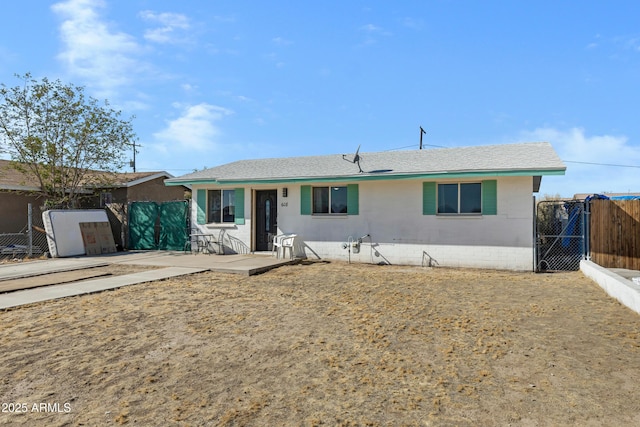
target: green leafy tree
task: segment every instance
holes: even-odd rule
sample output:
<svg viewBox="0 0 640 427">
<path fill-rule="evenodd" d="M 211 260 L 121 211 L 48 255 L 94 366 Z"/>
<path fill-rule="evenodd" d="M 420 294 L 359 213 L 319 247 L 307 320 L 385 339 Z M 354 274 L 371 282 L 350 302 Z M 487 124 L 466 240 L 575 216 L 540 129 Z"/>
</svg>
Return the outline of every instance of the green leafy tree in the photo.
<svg viewBox="0 0 640 427">
<path fill-rule="evenodd" d="M 94 98 L 85 96 L 84 87 L 63 83 L 59 80 L 51 81 L 47 78 L 37 81 L 29 73 L 15 76 L 24 82 L 22 86 L 8 87 L 4 84 L 0 85 L 0 149 L 11 157 L 13 167 L 38 184 L 48 207 L 70 208 L 77 207 L 80 199 L 93 187 L 103 187 L 112 184 L 115 178 L 113 173 L 124 166 L 128 150 L 134 148 L 136 137 L 132 127 L 132 118 L 125 120 L 121 119 L 121 112 L 110 108 L 108 101 L 101 103 Z"/>
</svg>

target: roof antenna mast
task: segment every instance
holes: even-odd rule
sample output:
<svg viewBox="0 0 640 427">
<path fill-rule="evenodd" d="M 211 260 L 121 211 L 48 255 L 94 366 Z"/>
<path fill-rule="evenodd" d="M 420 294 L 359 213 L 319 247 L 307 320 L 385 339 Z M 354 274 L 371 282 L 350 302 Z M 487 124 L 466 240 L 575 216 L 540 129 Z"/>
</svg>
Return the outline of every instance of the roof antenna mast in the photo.
<svg viewBox="0 0 640 427">
<path fill-rule="evenodd" d="M 422 150 L 423 148 L 423 134 L 426 134 L 426 131 L 420 125 L 420 140 L 419 149 Z"/>
</svg>

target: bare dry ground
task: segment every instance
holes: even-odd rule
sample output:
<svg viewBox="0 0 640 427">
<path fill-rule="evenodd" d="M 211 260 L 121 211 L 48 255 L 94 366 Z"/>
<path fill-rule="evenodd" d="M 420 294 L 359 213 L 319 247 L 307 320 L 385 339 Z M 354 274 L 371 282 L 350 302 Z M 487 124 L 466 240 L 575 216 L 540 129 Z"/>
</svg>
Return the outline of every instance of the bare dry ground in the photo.
<svg viewBox="0 0 640 427">
<path fill-rule="evenodd" d="M 500 425 L 529 426 L 564 425 L 640 425 L 640 316 L 607 297 L 598 286 L 578 273 L 543 274 L 321 263 L 283 267 L 253 278 L 209 272 L 94 294 L 41 303 L 0 312 L 0 424 L 38 426 L 97 425 L 346 425 Z"/>
</svg>

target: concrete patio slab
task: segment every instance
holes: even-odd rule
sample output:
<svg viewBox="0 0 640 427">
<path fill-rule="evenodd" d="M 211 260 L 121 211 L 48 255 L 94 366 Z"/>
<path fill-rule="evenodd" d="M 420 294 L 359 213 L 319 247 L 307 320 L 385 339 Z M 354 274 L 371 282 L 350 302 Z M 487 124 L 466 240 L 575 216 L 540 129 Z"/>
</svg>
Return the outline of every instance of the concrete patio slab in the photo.
<svg viewBox="0 0 640 427">
<path fill-rule="evenodd" d="M 0 281 L 14 279 L 23 279 L 50 274 L 119 264 L 161 267 L 131 274 L 79 281 L 8 292 L 0 294 L 0 309 L 59 298 L 96 292 L 173 277 L 207 271 L 214 271 L 248 276 L 261 273 L 280 266 L 297 262 L 300 260 L 279 259 L 265 255 L 218 255 L 192 254 L 180 252 L 143 251 L 139 252 L 124 252 L 106 255 L 51 259 L 4 265 L 0 265 Z"/>
<path fill-rule="evenodd" d="M 116 260 L 111 263 L 130 265 L 157 266 L 176 266 L 206 268 L 207 270 L 228 273 L 246 275 L 248 276 L 261 273 L 280 266 L 299 262 L 299 260 L 281 259 L 266 255 L 247 255 L 243 254 L 227 255 L 214 255 L 200 254 L 194 255 L 177 252 L 153 252 L 149 253 L 139 253 Z"/>
</svg>

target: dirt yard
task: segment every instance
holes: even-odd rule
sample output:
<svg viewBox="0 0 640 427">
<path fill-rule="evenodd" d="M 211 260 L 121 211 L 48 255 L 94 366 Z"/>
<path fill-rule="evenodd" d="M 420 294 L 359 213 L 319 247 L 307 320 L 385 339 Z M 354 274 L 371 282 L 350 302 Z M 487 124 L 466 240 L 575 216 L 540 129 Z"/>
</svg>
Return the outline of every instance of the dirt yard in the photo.
<svg viewBox="0 0 640 427">
<path fill-rule="evenodd" d="M 283 267 L 252 278 L 209 272 L 101 293 L 36 304 L 0 312 L 0 424 L 33 426 L 166 425 L 350 426 L 425 425 L 490 425 L 539 426 L 554 425 L 607 426 L 640 425 L 640 316 L 613 300 L 580 273 L 543 274 L 320 263 Z"/>
</svg>

